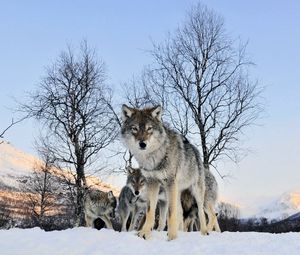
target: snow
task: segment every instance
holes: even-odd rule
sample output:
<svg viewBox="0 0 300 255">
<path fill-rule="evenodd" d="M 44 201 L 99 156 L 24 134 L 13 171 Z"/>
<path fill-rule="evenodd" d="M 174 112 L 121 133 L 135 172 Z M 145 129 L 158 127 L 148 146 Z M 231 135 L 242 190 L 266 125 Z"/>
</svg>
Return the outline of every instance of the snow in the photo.
<svg viewBox="0 0 300 255">
<path fill-rule="evenodd" d="M 144 240 L 136 236 L 134 232 L 118 232 L 111 230 L 103 229 L 99 231 L 91 228 L 77 228 L 61 231 L 45 232 L 37 227 L 33 229 L 13 229 L 0 231 L 0 240 L 1 254 L 6 255 L 35 255 L 39 254 L 48 255 L 58 255 L 62 254 L 79 255 L 91 255 L 95 254 L 100 255 L 119 255 L 168 254 L 177 255 L 181 254 L 222 255 L 236 254 L 251 255 L 269 254 L 276 255 L 298 255 L 300 250 L 300 233 L 295 233 L 275 234 L 250 232 L 238 233 L 227 232 L 221 233 L 213 233 L 208 236 L 202 236 L 197 232 L 190 233 L 184 232 L 180 232 L 178 238 L 172 241 L 167 241 L 167 236 L 166 232 L 158 232 L 154 231 L 150 240 Z"/>
</svg>

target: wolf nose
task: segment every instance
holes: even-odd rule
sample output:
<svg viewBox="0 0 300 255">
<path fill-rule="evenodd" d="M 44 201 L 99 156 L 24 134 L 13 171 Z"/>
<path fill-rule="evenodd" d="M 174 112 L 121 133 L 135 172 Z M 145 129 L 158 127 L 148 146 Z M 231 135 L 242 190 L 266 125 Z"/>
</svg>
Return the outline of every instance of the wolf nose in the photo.
<svg viewBox="0 0 300 255">
<path fill-rule="evenodd" d="M 140 141 L 139 144 L 139 145 L 141 149 L 145 149 L 146 147 L 146 143 L 144 141 Z"/>
<path fill-rule="evenodd" d="M 139 191 L 135 191 L 135 194 L 136 196 L 139 195 Z"/>
</svg>

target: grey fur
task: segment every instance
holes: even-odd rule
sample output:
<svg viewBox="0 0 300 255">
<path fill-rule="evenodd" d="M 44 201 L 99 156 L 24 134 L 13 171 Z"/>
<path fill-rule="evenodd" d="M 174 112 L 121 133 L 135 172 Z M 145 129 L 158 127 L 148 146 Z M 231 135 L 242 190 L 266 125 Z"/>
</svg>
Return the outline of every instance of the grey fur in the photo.
<svg viewBox="0 0 300 255">
<path fill-rule="evenodd" d="M 95 219 L 99 218 L 103 220 L 105 223 L 106 227 L 111 229 L 112 227 L 112 220 L 114 217 L 114 213 L 116 205 L 116 199 L 111 191 L 106 193 L 97 189 L 90 189 L 92 190 L 88 190 L 85 196 L 84 206 L 85 214 L 86 226 L 90 227 L 94 227 L 94 223 Z"/>
<path fill-rule="evenodd" d="M 168 233 L 169 239 L 173 239 L 177 237 L 177 233 L 178 225 L 182 219 L 177 220 L 177 211 L 181 212 L 180 199 L 179 193 L 185 189 L 189 189 L 195 198 L 198 205 L 198 213 L 201 223 L 201 230 L 202 234 L 206 234 L 206 225 L 203 207 L 205 187 L 204 182 L 204 168 L 198 150 L 178 133 L 165 126 L 161 121 L 161 107 L 157 107 L 141 110 L 130 108 L 124 105 L 122 109 L 124 121 L 121 132 L 123 140 L 128 149 L 132 152 L 142 170 L 142 173 L 147 179 L 148 197 L 150 200 L 150 207 L 156 207 L 158 198 L 159 185 L 165 189 L 168 200 L 169 208 L 169 220 Z M 139 234 L 147 239 L 153 226 L 153 209 L 149 211 L 149 216 L 151 211 L 151 219 L 145 223 L 144 227 Z"/>
</svg>

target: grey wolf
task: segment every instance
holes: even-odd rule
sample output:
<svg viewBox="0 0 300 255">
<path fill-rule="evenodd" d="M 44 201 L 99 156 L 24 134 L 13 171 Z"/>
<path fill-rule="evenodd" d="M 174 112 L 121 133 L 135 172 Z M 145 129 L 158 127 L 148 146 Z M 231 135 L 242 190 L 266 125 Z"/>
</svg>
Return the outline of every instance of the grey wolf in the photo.
<svg viewBox="0 0 300 255">
<path fill-rule="evenodd" d="M 137 223 L 138 217 L 141 212 L 146 211 L 147 203 L 145 196 L 146 192 L 145 193 L 146 180 L 142 175 L 140 169 L 128 167 L 127 169 L 127 180 L 126 184 L 122 189 L 120 193 L 118 206 L 116 212 L 119 217 L 121 221 L 122 227 L 122 231 L 127 231 L 127 222 L 129 217 L 131 216 L 131 221 L 129 227 L 129 231 L 133 230 Z"/>
<path fill-rule="evenodd" d="M 159 188 L 161 187 L 165 190 L 168 203 L 168 239 L 172 240 L 176 238 L 179 224 L 178 213 L 181 207 L 180 202 L 180 192 L 188 188 L 195 198 L 198 208 L 198 215 L 201 225 L 201 233 L 206 235 L 207 231 L 205 216 L 203 207 L 204 203 L 205 186 L 204 181 L 204 168 L 200 158 L 199 151 L 182 136 L 162 123 L 162 108 L 158 106 L 150 108 L 140 109 L 133 108 L 123 105 L 122 110 L 122 116 L 123 122 L 121 130 L 121 135 L 124 143 L 134 156 L 138 163 L 147 182 L 147 196 L 149 204 L 146 214 L 146 220 L 144 225 L 137 235 L 148 240 L 151 234 L 155 219 L 155 211 L 158 199 Z"/>
<path fill-rule="evenodd" d="M 117 202 L 116 199 L 113 194 L 112 191 L 108 192 L 104 192 L 96 189 L 89 189 L 91 190 L 87 190 L 87 192 L 85 196 L 84 206 L 85 214 L 86 226 L 90 227 L 94 227 L 94 221 L 98 218 L 99 218 L 105 222 L 106 227 L 112 229 L 112 222 L 111 220 L 115 217 L 114 213 L 116 206 Z"/>
<path fill-rule="evenodd" d="M 140 168 L 127 167 L 127 178 L 126 185 L 122 189 L 120 193 L 118 206 L 116 210 L 117 215 L 120 219 L 122 226 L 122 232 L 127 230 L 128 219 L 131 215 L 131 219 L 128 230 L 130 231 L 135 229 L 136 226 L 141 215 L 145 214 L 147 206 L 147 190 L 145 177 L 142 174 Z M 159 213 L 158 230 L 161 231 L 165 229 L 166 223 L 167 206 L 166 205 L 166 196 L 164 191 L 161 187 L 158 197 L 159 207 Z"/>
</svg>

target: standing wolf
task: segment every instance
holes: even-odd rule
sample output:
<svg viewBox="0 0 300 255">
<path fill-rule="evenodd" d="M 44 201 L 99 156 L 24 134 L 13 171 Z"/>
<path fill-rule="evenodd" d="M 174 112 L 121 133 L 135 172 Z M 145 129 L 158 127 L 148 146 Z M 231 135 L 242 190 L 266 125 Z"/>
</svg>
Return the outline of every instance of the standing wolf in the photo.
<svg viewBox="0 0 300 255">
<path fill-rule="evenodd" d="M 133 154 L 142 170 L 142 174 L 145 176 L 147 183 L 147 194 L 149 205 L 146 215 L 146 221 L 138 236 L 149 239 L 155 220 L 155 209 L 157 204 L 159 189 L 161 185 L 166 192 L 168 203 L 168 239 L 172 240 L 177 237 L 178 223 L 177 212 L 180 208 L 180 192 L 185 189 L 189 189 L 195 198 L 198 206 L 198 214 L 201 225 L 201 234 L 207 234 L 205 216 L 203 208 L 205 190 L 204 177 L 204 168 L 202 164 L 198 150 L 179 134 L 165 126 L 162 122 L 161 118 L 163 109 L 159 106 L 140 110 L 123 105 L 122 110 L 123 123 L 121 133 L 124 143 Z"/>
<path fill-rule="evenodd" d="M 122 189 L 120 193 L 118 206 L 116 212 L 121 221 L 122 227 L 122 231 L 127 231 L 127 222 L 130 215 L 131 215 L 131 220 L 128 231 L 134 230 L 139 218 L 140 214 L 145 214 L 147 206 L 147 190 L 145 177 L 142 174 L 140 168 L 127 167 L 127 178 L 126 185 Z M 166 215 L 167 211 L 166 200 L 166 196 L 164 190 L 160 189 L 158 197 L 159 203 L 159 213 L 158 230 L 161 231 L 165 229 L 166 223 Z"/>
<path fill-rule="evenodd" d="M 92 190 L 88 190 L 86 195 L 84 204 L 85 214 L 86 226 L 90 227 L 94 227 L 94 221 L 98 218 L 99 218 L 105 222 L 106 227 L 112 229 L 112 224 L 111 219 L 114 218 L 114 212 L 116 205 L 116 199 L 111 191 L 107 193 L 96 189 L 90 189 Z"/>
<path fill-rule="evenodd" d="M 146 211 L 147 204 L 145 186 L 145 178 L 141 174 L 141 170 L 129 167 L 127 169 L 127 181 L 125 186 L 121 190 L 119 198 L 119 203 L 116 212 L 120 218 L 122 226 L 122 231 L 127 231 L 127 227 L 126 227 L 129 216 L 131 216 L 131 221 L 129 227 L 129 231 L 133 230 L 135 226 L 140 212 L 142 211 Z"/>
</svg>

